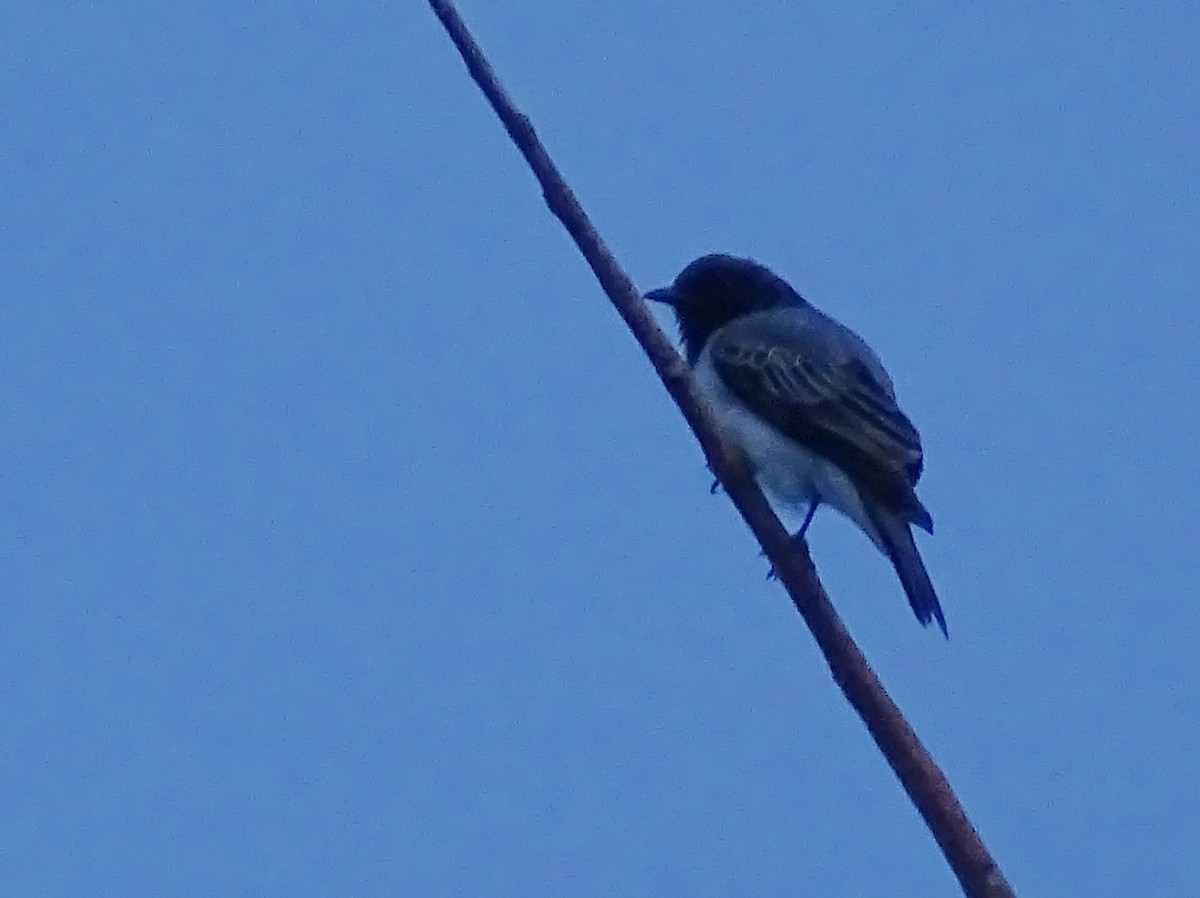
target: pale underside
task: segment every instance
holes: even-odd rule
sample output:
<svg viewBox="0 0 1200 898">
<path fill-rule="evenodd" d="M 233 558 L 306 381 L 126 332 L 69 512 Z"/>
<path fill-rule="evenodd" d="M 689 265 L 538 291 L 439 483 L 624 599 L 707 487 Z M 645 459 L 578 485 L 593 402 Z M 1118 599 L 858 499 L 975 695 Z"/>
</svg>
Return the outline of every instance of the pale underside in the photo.
<svg viewBox="0 0 1200 898">
<path fill-rule="evenodd" d="M 723 430 L 743 454 L 754 472 L 757 481 L 780 519 L 790 531 L 798 528 L 814 499 L 829 505 L 853 520 L 886 555 L 886 549 L 864 506 L 859 492 L 850 479 L 838 466 L 789 439 L 746 407 L 725 385 L 717 373 L 706 345 L 695 366 L 694 374 L 709 398 L 712 409 Z"/>
</svg>

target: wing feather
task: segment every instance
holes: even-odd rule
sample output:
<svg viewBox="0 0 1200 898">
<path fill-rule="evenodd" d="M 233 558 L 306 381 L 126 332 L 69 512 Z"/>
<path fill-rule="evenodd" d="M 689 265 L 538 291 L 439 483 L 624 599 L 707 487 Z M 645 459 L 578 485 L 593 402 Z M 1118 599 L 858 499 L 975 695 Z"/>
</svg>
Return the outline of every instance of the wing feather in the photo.
<svg viewBox="0 0 1200 898">
<path fill-rule="evenodd" d="M 781 432 L 834 462 L 851 476 L 856 484 L 913 522 L 929 530 L 932 521 L 913 491 L 924 465 L 918 431 L 896 405 L 890 386 L 880 381 L 866 365 L 820 335 L 801 331 L 784 340 L 758 329 L 729 326 L 712 336 L 710 349 L 717 372 L 738 398 Z"/>
</svg>

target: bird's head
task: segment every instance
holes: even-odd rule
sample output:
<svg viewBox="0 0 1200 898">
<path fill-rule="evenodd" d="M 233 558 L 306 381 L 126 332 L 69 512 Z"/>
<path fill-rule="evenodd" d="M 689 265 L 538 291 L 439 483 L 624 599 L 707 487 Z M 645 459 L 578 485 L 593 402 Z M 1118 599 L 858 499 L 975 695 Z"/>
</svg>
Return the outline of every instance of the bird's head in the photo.
<svg viewBox="0 0 1200 898">
<path fill-rule="evenodd" d="M 665 303 L 673 307 L 679 326 L 681 339 L 690 362 L 695 362 L 712 333 L 736 318 L 746 314 L 776 308 L 803 305 L 805 301 L 788 284 L 765 267 L 751 260 L 716 254 L 702 257 L 689 264 L 676 278 L 670 287 L 654 290 L 645 295 L 646 300 Z"/>
</svg>

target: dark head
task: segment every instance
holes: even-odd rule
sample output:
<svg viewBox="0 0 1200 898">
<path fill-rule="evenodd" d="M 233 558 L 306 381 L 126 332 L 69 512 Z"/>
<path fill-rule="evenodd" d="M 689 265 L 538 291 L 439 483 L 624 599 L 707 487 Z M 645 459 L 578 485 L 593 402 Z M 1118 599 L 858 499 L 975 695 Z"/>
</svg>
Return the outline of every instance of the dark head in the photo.
<svg viewBox="0 0 1200 898">
<path fill-rule="evenodd" d="M 715 254 L 702 257 L 689 264 L 677 277 L 671 287 L 652 291 L 644 296 L 647 300 L 663 302 L 673 307 L 679 324 L 680 334 L 689 362 L 695 362 L 712 333 L 741 315 L 773 308 L 803 305 L 805 301 L 787 283 L 763 266 L 751 260 Z"/>
</svg>

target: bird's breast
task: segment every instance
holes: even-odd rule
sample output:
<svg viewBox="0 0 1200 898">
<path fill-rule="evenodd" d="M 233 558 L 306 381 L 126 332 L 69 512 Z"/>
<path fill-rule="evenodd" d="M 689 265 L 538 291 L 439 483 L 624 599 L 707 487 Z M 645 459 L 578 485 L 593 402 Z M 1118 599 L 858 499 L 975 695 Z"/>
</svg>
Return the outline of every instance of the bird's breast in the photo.
<svg viewBox="0 0 1200 898">
<path fill-rule="evenodd" d="M 731 439 L 750 465 L 757 481 L 783 523 L 790 529 L 798 525 L 812 502 L 818 501 L 834 507 L 854 521 L 878 546 L 882 546 L 879 534 L 864 506 L 860 493 L 848 475 L 830 460 L 787 437 L 747 407 L 728 387 L 720 377 L 706 348 L 699 357 L 693 371 L 724 433 Z"/>
<path fill-rule="evenodd" d="M 760 485 L 773 501 L 790 506 L 807 506 L 816 496 L 816 469 L 822 460 L 804 447 L 786 437 L 742 403 L 725 384 L 712 364 L 706 350 L 698 359 L 694 372 L 699 383 L 706 393 L 713 411 L 724 432 L 730 437 L 752 468 Z"/>
</svg>

